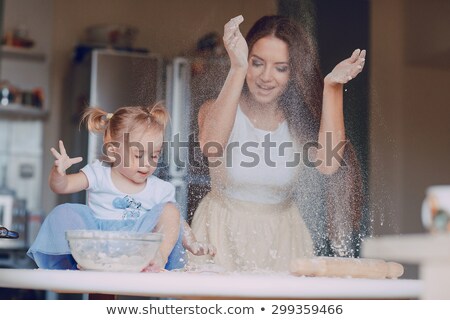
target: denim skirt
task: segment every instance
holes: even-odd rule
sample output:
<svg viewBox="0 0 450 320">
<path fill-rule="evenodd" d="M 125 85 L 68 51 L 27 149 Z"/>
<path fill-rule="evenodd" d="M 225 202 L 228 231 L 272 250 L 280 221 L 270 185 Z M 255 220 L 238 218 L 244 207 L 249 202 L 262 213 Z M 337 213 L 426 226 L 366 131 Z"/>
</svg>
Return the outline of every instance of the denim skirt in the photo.
<svg viewBox="0 0 450 320">
<path fill-rule="evenodd" d="M 77 264 L 72 256 L 65 234 L 66 230 L 93 230 L 116 231 L 151 232 L 155 228 L 164 209 L 165 203 L 157 205 L 135 220 L 130 219 L 126 220 L 113 220 L 99 219 L 95 217 L 93 212 L 88 206 L 81 204 L 63 204 L 56 207 L 51 211 L 44 221 L 34 242 L 27 252 L 28 256 L 33 259 L 38 267 L 44 269 L 77 269 Z M 182 224 L 180 224 L 180 230 L 178 239 L 168 259 L 165 269 L 170 270 L 183 268 L 185 264 L 185 251 L 182 245 Z"/>
</svg>

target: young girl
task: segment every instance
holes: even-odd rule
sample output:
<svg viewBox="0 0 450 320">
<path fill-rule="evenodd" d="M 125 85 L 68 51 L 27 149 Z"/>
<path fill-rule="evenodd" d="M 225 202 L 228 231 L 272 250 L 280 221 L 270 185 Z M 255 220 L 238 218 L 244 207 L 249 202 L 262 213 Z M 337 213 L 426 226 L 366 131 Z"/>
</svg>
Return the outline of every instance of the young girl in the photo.
<svg viewBox="0 0 450 320">
<path fill-rule="evenodd" d="M 52 191 L 61 194 L 72 193 L 87 190 L 88 204 L 65 204 L 57 206 L 46 218 L 35 241 L 27 253 L 36 263 L 38 267 L 46 269 L 76 269 L 77 265 L 71 254 L 65 236 L 66 230 L 81 229 L 116 230 L 143 232 L 161 232 L 164 236 L 158 254 L 144 271 L 157 271 L 162 268 L 170 270 L 183 267 L 185 263 L 183 243 L 192 253 L 199 255 L 215 253 L 215 249 L 208 245 L 197 243 L 185 221 L 180 218 L 180 213 L 175 203 L 175 189 L 171 184 L 152 175 L 156 168 L 163 142 L 163 134 L 169 115 L 160 103 L 152 107 L 122 107 L 112 114 L 97 108 L 87 108 L 81 120 L 86 122 L 89 132 L 103 132 L 103 147 L 104 159 L 87 165 L 76 174 L 66 174 L 66 170 L 73 165 L 82 161 L 81 157 L 71 158 L 67 155 L 63 142 L 59 140 L 59 150 L 50 149 L 56 160 L 49 178 L 49 184 Z"/>
</svg>

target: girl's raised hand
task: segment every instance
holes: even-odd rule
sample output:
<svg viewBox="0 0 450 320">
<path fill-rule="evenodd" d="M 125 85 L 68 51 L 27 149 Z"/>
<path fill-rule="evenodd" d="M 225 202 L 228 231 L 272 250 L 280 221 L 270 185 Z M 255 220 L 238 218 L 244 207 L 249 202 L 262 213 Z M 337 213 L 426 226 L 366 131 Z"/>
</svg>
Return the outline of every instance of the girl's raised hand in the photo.
<svg viewBox="0 0 450 320">
<path fill-rule="evenodd" d="M 248 46 L 244 38 L 239 29 L 239 25 L 244 21 L 243 15 L 239 15 L 239 16 L 232 18 L 229 22 L 225 24 L 224 29 L 224 34 L 223 39 L 225 48 L 230 58 L 231 66 L 242 68 L 247 68 L 248 64 Z"/>
<path fill-rule="evenodd" d="M 67 154 L 63 143 L 60 139 L 59 144 L 59 152 L 54 148 L 52 146 L 51 151 L 52 153 L 56 159 L 54 163 L 58 173 L 61 175 L 65 175 L 66 170 L 72 166 L 72 165 L 80 162 L 83 160 L 82 157 L 70 158 Z"/>
<path fill-rule="evenodd" d="M 337 84 L 344 84 L 348 82 L 357 76 L 362 70 L 364 66 L 365 62 L 366 50 L 357 49 L 352 53 L 351 57 L 344 60 L 335 66 L 335 68 L 324 78 L 324 82 L 332 85 Z"/>
</svg>

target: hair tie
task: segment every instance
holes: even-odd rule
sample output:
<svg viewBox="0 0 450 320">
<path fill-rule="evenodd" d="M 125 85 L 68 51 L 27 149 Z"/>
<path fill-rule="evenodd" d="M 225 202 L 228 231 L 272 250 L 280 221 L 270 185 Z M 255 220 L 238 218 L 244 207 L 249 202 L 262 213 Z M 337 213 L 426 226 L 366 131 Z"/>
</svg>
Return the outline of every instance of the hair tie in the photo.
<svg viewBox="0 0 450 320">
<path fill-rule="evenodd" d="M 114 114 L 113 113 L 109 113 L 106 115 L 106 119 L 109 120 L 113 117 Z"/>
</svg>

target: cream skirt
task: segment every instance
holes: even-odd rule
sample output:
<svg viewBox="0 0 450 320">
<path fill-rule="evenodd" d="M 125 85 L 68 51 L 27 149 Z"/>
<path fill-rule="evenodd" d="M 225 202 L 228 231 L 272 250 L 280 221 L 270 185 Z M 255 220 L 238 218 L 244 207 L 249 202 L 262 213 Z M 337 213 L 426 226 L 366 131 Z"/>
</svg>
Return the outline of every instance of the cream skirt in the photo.
<svg viewBox="0 0 450 320">
<path fill-rule="evenodd" d="M 217 248 L 217 253 L 214 257 L 208 256 L 194 256 L 190 253 L 188 265 L 194 268 L 212 261 L 227 271 L 252 271 L 256 270 L 289 271 L 290 259 L 313 256 L 313 245 L 311 237 L 298 209 L 292 201 L 280 204 L 264 204 L 242 201 L 221 196 L 214 192 L 210 192 L 201 202 L 195 213 L 192 223 L 192 228 L 197 240 L 209 242 Z"/>
</svg>

